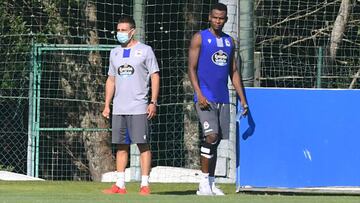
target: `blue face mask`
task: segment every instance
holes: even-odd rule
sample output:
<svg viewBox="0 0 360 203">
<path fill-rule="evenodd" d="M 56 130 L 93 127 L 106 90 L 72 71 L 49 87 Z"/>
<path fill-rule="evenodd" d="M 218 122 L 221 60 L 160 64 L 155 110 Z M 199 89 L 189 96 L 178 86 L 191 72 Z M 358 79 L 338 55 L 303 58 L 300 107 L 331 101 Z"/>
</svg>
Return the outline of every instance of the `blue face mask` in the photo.
<svg viewBox="0 0 360 203">
<path fill-rule="evenodd" d="M 118 43 L 125 44 L 128 42 L 129 42 L 130 39 L 129 34 L 128 32 L 117 32 L 117 36 L 116 34 L 117 40 L 120 42 Z"/>
</svg>

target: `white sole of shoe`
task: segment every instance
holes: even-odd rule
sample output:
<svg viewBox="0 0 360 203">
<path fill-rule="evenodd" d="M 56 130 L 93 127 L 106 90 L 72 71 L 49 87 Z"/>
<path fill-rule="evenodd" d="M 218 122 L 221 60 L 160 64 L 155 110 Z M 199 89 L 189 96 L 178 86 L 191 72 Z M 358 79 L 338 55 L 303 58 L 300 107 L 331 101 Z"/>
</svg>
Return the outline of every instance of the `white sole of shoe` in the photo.
<svg viewBox="0 0 360 203">
<path fill-rule="evenodd" d="M 207 193 L 202 193 L 199 191 L 198 191 L 195 193 L 199 196 L 214 196 L 214 195 L 212 192 L 211 194 Z"/>
</svg>

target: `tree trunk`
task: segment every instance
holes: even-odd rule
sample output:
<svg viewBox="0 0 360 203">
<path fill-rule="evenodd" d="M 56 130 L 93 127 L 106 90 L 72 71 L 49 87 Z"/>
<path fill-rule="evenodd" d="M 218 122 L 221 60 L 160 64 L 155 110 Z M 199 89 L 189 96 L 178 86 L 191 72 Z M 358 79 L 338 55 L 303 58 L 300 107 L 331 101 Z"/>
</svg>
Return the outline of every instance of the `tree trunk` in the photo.
<svg viewBox="0 0 360 203">
<path fill-rule="evenodd" d="M 332 59 L 335 59 L 337 50 L 342 40 L 347 23 L 349 18 L 350 12 L 350 0 L 342 0 L 339 11 L 338 15 L 334 23 L 333 29 L 331 34 L 330 55 Z"/>
<path fill-rule="evenodd" d="M 94 181 L 100 181 L 103 173 L 114 170 L 115 165 L 111 149 L 111 145 L 108 132 L 83 132 L 83 141 L 88 161 L 89 161 L 89 168 L 91 176 Z M 104 85 L 105 79 L 101 81 L 98 77 L 94 77 L 102 74 L 102 58 L 98 51 L 93 51 L 88 54 L 89 70 L 85 70 L 82 72 L 87 73 L 83 78 L 81 78 L 84 84 L 88 84 L 86 88 L 87 98 L 91 101 L 96 102 L 105 100 L 103 98 L 98 96 L 99 87 Z M 102 106 L 90 103 L 89 105 L 84 105 L 82 111 L 83 112 L 81 125 L 82 127 L 97 128 L 108 128 L 108 125 L 105 120 L 101 115 Z M 86 28 L 88 36 L 87 44 L 94 45 L 99 44 L 98 34 L 96 30 L 96 24 L 97 18 L 96 13 L 97 9 L 95 4 L 91 1 L 86 1 L 85 10 L 86 24 Z"/>
<path fill-rule="evenodd" d="M 64 91 L 66 96 L 70 98 L 77 97 L 85 98 L 88 102 L 82 102 L 78 104 L 78 109 L 68 113 L 66 120 L 69 128 L 79 127 L 84 128 L 100 128 L 105 129 L 109 127 L 108 123 L 101 115 L 102 106 L 98 103 L 104 100 L 103 96 L 104 90 L 104 84 L 107 77 L 99 78 L 102 74 L 102 58 L 98 51 L 93 51 L 88 54 L 86 63 L 78 63 L 79 59 L 75 60 L 72 55 L 64 55 L 62 59 L 65 63 L 58 64 L 61 71 L 59 75 L 61 83 L 61 87 Z M 80 132 L 81 138 L 78 132 L 65 131 L 65 140 L 59 140 L 63 145 L 67 154 L 71 157 L 73 163 L 77 168 L 82 176 L 79 177 L 80 180 L 89 173 L 93 181 L 100 181 L 103 173 L 114 170 L 115 166 L 114 158 L 112 154 L 110 139 L 110 133 L 105 131 L 94 132 L 88 131 Z M 44 9 L 52 20 L 51 24 L 55 24 L 54 28 L 55 33 L 58 33 L 60 37 L 56 38 L 59 44 L 70 44 L 69 34 L 58 10 L 55 2 L 44 0 L 42 3 Z M 82 27 L 85 29 L 84 35 L 88 36 L 86 44 L 93 45 L 99 44 L 98 35 L 96 29 L 97 11 L 95 3 L 86 0 L 84 6 L 84 15 L 86 19 Z M 78 151 L 78 142 L 83 144 L 86 157 L 88 164 L 83 162 L 83 155 L 82 150 Z M 79 175 L 75 172 L 72 177 L 77 180 Z M 78 89 L 84 90 L 79 93 Z M 67 105 L 66 102 L 61 105 Z"/>
<path fill-rule="evenodd" d="M 199 140 L 199 129 L 198 120 L 194 106 L 193 101 L 193 90 L 190 81 L 186 73 L 185 75 L 184 73 L 183 87 L 185 91 L 184 105 L 183 109 L 184 113 L 184 145 L 186 150 L 185 155 L 185 167 L 187 168 L 198 169 L 200 166 Z"/>
<path fill-rule="evenodd" d="M 191 168 L 198 169 L 200 165 L 199 140 L 199 123 L 194 106 L 193 99 L 193 93 L 194 91 L 192 87 L 186 70 L 183 77 L 183 87 L 185 96 L 184 99 L 184 105 L 183 109 L 184 113 L 184 143 L 186 151 L 185 158 L 185 168 Z M 200 30 L 201 20 L 201 5 L 198 1 L 194 0 L 189 0 L 184 8 L 185 28 L 185 51 L 184 56 L 188 56 L 188 49 L 190 40 L 192 36 L 195 32 Z M 187 68 L 187 58 L 184 63 Z"/>
</svg>

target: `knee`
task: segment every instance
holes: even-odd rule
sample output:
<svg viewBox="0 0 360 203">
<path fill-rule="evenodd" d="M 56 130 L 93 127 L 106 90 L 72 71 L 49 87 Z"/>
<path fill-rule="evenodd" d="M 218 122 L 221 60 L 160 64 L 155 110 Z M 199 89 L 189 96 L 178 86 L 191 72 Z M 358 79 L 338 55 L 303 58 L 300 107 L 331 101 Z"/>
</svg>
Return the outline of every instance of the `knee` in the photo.
<svg viewBox="0 0 360 203">
<path fill-rule="evenodd" d="M 215 144 L 218 142 L 218 138 L 219 139 L 217 134 L 210 134 L 212 135 L 207 135 L 205 139 L 206 143 Z"/>
<path fill-rule="evenodd" d="M 214 155 L 216 152 L 218 144 L 218 137 L 215 133 L 214 135 L 210 135 L 206 136 L 205 140 L 202 142 L 200 152 L 201 150 L 201 156 L 205 157 L 206 158 L 211 159 Z"/>
</svg>

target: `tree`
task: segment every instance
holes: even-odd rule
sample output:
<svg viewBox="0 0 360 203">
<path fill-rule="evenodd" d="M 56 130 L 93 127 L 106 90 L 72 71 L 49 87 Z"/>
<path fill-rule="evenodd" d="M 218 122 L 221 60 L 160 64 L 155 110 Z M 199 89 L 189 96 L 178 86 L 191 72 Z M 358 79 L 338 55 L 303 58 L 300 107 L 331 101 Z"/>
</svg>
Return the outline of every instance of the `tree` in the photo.
<svg viewBox="0 0 360 203">
<path fill-rule="evenodd" d="M 336 52 L 340 44 L 344 34 L 347 23 L 349 18 L 351 5 L 350 4 L 350 0 L 342 0 L 339 10 L 339 12 L 335 21 L 332 29 L 330 41 L 331 41 L 330 46 L 330 56 L 334 59 L 336 56 Z"/>
<path fill-rule="evenodd" d="M 194 108 L 193 101 L 193 89 L 190 81 L 186 71 L 185 70 L 183 79 L 184 99 L 184 105 L 183 109 L 184 113 L 184 145 L 186 150 L 185 161 L 185 167 L 190 168 L 194 168 L 198 169 L 200 165 L 199 140 L 199 127 L 196 112 Z M 195 0 L 189 0 L 184 8 L 185 28 L 185 50 L 184 56 L 188 56 L 187 49 L 189 45 L 190 40 L 195 32 L 201 29 L 200 23 L 202 19 L 201 12 L 202 6 Z M 185 65 L 187 68 L 187 64 L 185 61 Z"/>
<path fill-rule="evenodd" d="M 2 61 L 6 61 L 9 71 L 0 71 L 6 73 L 0 76 L 2 89 L 24 89 L 29 82 L 29 72 L 27 64 L 30 58 L 31 48 L 31 42 L 38 43 L 69 44 L 78 43 L 85 39 L 85 43 L 92 45 L 99 44 L 97 29 L 97 9 L 94 1 L 82 0 L 71 0 L 67 1 L 53 0 L 32 1 L 28 0 L 19 1 L 7 0 L 1 3 L 0 9 L 1 39 L 1 51 L 8 55 L 0 54 Z M 73 108 L 66 113 L 66 118 L 58 118 L 59 122 L 63 119 L 64 124 L 56 123 L 60 126 L 64 125 L 68 128 L 109 128 L 108 122 L 102 118 L 100 112 L 102 107 L 103 95 L 98 93 L 104 90 L 105 77 L 102 72 L 103 62 L 99 52 L 89 52 L 87 56 L 74 56 L 65 51 L 59 51 L 62 53 L 54 53 L 51 59 L 62 63 L 52 63 L 46 56 L 42 59 L 47 68 L 52 69 L 53 81 L 47 83 L 54 89 L 60 88 L 67 98 L 80 97 L 88 102 L 77 102 L 77 108 Z M 50 152 L 46 152 L 47 149 L 59 145 L 60 150 L 69 157 L 72 163 L 83 174 L 80 179 L 86 178 L 89 173 L 92 180 L 100 180 L 102 173 L 114 170 L 114 161 L 108 132 L 92 132 L 86 131 L 81 133 L 66 131 L 63 136 L 41 136 L 41 142 L 40 151 L 44 152 L 41 160 L 46 160 L 46 156 L 52 156 Z M 61 111 L 67 111 L 70 103 L 62 98 L 55 98 L 52 105 Z M 52 109 L 41 107 L 43 116 L 41 119 L 42 125 L 49 125 L 45 122 Z M 52 97 L 61 96 L 54 93 L 47 93 L 43 89 L 41 95 Z M 15 75 L 11 75 L 11 72 L 18 75 L 25 82 L 14 82 Z M 46 166 L 40 166 L 40 174 L 47 176 Z M 79 150 L 79 142 L 83 145 L 85 154 Z M 50 73 L 43 72 L 43 78 L 47 77 Z M 78 175 L 73 174 L 73 180 Z M 17 61 L 17 63 L 10 63 L 10 61 Z M 54 146 L 42 146 L 48 144 Z M 68 166 L 56 166 L 60 168 Z M 59 84 L 55 83 L 60 80 Z M 17 88 L 14 86 L 22 86 Z"/>
<path fill-rule="evenodd" d="M 102 106 L 97 103 L 105 99 L 97 93 L 105 89 L 99 87 L 104 87 L 105 77 L 98 77 L 102 75 L 102 66 L 103 62 L 100 53 L 94 51 L 90 51 L 87 57 L 87 63 L 79 64 L 71 57 L 65 55 L 63 58 L 66 62 L 61 68 L 66 70 L 64 74 L 60 74 L 61 85 L 67 96 L 72 97 L 76 89 L 84 89 L 79 94 L 88 101 L 79 104 L 79 112 L 73 112 L 68 114 L 68 127 L 75 127 L 79 125 L 80 128 L 101 128 L 106 129 L 110 125 L 100 116 Z M 93 132 L 85 131 L 81 133 L 80 142 L 83 143 L 88 163 L 88 168 L 86 163 L 81 163 L 80 159 L 73 159 L 75 165 L 82 170 L 89 170 L 92 180 L 101 181 L 101 176 L 104 172 L 113 171 L 115 166 L 114 159 L 112 155 L 111 145 L 108 132 Z M 85 0 L 83 6 L 83 18 L 85 19 L 82 24 L 83 29 L 83 33 L 86 38 L 86 43 L 90 45 L 95 45 L 99 44 L 96 24 L 97 20 L 96 14 L 97 10 L 95 3 Z M 69 36 L 66 25 L 62 19 L 58 8 L 61 1 L 42 1 L 42 2 L 44 8 L 48 11 L 49 19 L 54 19 L 55 26 L 53 26 L 55 33 L 65 37 L 58 38 L 58 43 L 67 44 L 71 41 L 65 36 Z M 72 145 L 69 141 L 74 139 L 73 137 L 79 134 L 71 132 L 66 132 L 67 144 Z M 79 153 L 77 156 L 81 156 Z"/>
</svg>

